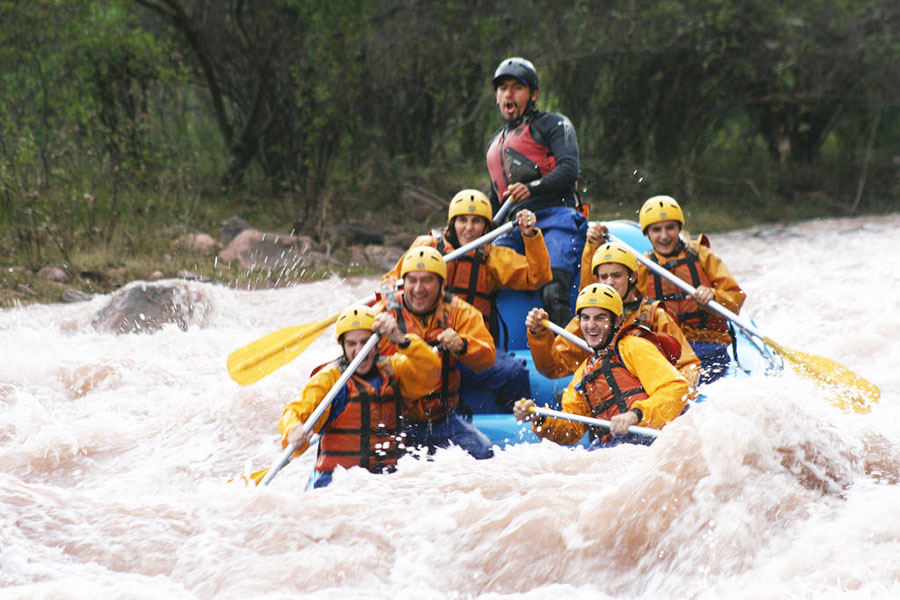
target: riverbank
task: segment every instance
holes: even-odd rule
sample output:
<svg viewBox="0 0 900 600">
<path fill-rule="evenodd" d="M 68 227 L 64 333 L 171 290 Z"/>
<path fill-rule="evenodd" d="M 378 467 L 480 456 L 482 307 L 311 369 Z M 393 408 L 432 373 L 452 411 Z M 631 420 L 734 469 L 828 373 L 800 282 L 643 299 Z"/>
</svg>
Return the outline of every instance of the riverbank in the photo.
<svg viewBox="0 0 900 600">
<path fill-rule="evenodd" d="M 444 208 L 438 201 L 423 202 L 421 196 L 399 208 L 404 217 L 385 219 L 374 213 L 325 225 L 295 223 L 287 227 L 261 215 L 254 224 L 234 215 L 225 220 L 198 219 L 202 224 L 192 231 L 174 227 L 158 227 L 158 236 L 139 236 L 125 229 L 118 235 L 132 241 L 129 252 L 122 252 L 122 244 L 85 243 L 67 253 L 68 261 L 55 252 L 31 257 L 9 252 L 0 274 L 0 309 L 39 303 L 82 302 L 97 294 L 107 294 L 135 280 L 150 281 L 173 278 L 213 282 L 235 289 L 259 289 L 281 287 L 337 275 L 343 277 L 374 275 L 388 271 L 416 236 L 443 224 Z M 720 233 L 773 222 L 773 207 L 764 203 L 739 202 L 685 206 L 691 232 Z M 847 207 L 833 202 L 824 202 L 784 211 L 784 223 L 816 217 L 847 217 Z M 633 219 L 632 211 L 604 202 L 591 209 L 590 220 Z M 252 239 L 237 239 L 248 229 L 259 233 Z M 239 240 L 244 244 L 238 248 L 233 247 Z"/>
</svg>

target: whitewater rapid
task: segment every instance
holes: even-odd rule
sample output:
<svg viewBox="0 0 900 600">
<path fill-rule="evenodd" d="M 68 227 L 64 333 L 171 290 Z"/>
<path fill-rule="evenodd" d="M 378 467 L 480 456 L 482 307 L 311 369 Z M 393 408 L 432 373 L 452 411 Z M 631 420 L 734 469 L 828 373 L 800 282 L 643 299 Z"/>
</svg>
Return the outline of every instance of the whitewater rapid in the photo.
<svg viewBox="0 0 900 600">
<path fill-rule="evenodd" d="M 622 446 L 592 453 L 545 444 L 513 446 L 480 463 L 458 450 L 440 451 L 431 462 L 403 458 L 396 474 L 376 477 L 358 469 L 337 472 L 330 488 L 303 493 L 313 460 L 307 455 L 288 465 L 266 489 L 227 480 L 267 466 L 280 455 L 277 422 L 283 407 L 304 384 L 312 368 L 338 355 L 331 329 L 292 363 L 247 388 L 230 381 L 224 364 L 228 353 L 277 329 L 324 318 L 373 291 L 374 279 L 333 279 L 278 290 L 248 291 L 194 282 L 186 285 L 206 303 L 184 330 L 172 324 L 153 334 L 99 334 L 90 321 L 110 298 L 102 296 L 80 304 L 33 306 L 0 313 L 0 598 L 56 599 L 359 598 L 900 598 L 900 393 L 900 283 L 893 260 L 900 214 L 756 228 L 712 236 L 712 246 L 748 294 L 745 310 L 765 333 L 785 346 L 834 359 L 881 387 L 882 396 L 869 415 L 848 414 L 830 405 L 823 390 L 793 374 L 720 381 L 704 389 L 708 399 L 668 426 L 652 447 Z"/>
</svg>

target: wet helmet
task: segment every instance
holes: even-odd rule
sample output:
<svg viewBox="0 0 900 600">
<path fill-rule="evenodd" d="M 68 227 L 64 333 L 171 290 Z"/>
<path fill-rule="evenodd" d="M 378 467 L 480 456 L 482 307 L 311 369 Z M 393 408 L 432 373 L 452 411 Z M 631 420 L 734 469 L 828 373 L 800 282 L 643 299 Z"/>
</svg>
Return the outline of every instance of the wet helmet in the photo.
<svg viewBox="0 0 900 600">
<path fill-rule="evenodd" d="M 347 307 L 338 316 L 336 323 L 336 336 L 339 343 L 344 333 L 354 330 L 363 330 L 372 331 L 375 318 L 377 313 L 374 309 L 365 305 Z"/>
<path fill-rule="evenodd" d="M 623 244 L 615 242 L 608 242 L 599 247 L 594 253 L 592 257 L 591 268 L 591 273 L 594 273 L 597 267 L 602 264 L 611 263 L 615 263 L 622 264 L 633 273 L 637 271 L 638 264 L 634 256 Z"/>
<path fill-rule="evenodd" d="M 643 205 L 639 212 L 640 224 L 641 230 L 645 234 L 648 227 L 655 223 L 668 220 L 673 220 L 680 223 L 680 228 L 683 228 L 685 222 L 683 212 L 677 201 L 670 196 L 660 195 L 648 199 Z"/>
<path fill-rule="evenodd" d="M 447 269 L 442 254 L 435 248 L 428 246 L 411 248 L 402 259 L 400 275 L 402 279 L 408 272 L 419 271 L 423 271 L 435 273 L 445 282 L 447 279 Z"/>
<path fill-rule="evenodd" d="M 475 215 L 485 218 L 489 223 L 492 219 L 493 213 L 489 199 L 483 192 L 473 189 L 466 189 L 457 193 L 450 202 L 448 214 L 448 226 L 454 217 L 461 215 Z"/>
<path fill-rule="evenodd" d="M 534 66 L 529 60 L 519 57 L 511 57 L 502 61 L 496 69 L 491 83 L 496 90 L 500 79 L 507 77 L 512 77 L 527 85 L 533 90 L 539 88 L 538 75 Z"/>
<path fill-rule="evenodd" d="M 594 307 L 605 309 L 611 312 L 617 317 L 623 315 L 623 303 L 621 298 L 614 288 L 605 284 L 591 284 L 582 289 L 579 293 L 576 302 L 576 313 L 580 313 L 583 308 Z"/>
</svg>

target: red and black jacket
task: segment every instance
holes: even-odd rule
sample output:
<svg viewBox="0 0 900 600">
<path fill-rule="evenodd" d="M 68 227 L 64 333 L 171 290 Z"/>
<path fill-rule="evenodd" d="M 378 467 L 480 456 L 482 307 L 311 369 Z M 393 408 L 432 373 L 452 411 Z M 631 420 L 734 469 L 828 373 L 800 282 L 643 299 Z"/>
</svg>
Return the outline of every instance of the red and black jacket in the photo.
<svg viewBox="0 0 900 600">
<path fill-rule="evenodd" d="M 568 118 L 560 114 L 529 110 L 519 121 L 508 123 L 495 133 L 490 142 L 487 153 L 487 164 L 491 182 L 491 202 L 496 214 L 505 199 L 507 188 L 513 183 L 526 183 L 531 191 L 531 198 L 509 213 L 507 218 L 512 218 L 515 212 L 524 208 L 535 211 L 552 206 L 568 206 L 577 209 L 576 184 L 579 174 L 579 152 L 575 130 Z"/>
</svg>

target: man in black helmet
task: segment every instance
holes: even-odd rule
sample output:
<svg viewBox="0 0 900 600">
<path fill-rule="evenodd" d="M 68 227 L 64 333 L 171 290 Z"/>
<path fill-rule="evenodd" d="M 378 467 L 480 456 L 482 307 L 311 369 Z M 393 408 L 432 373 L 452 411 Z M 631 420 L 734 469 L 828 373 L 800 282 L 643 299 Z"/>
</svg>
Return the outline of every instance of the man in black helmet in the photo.
<svg viewBox="0 0 900 600">
<path fill-rule="evenodd" d="M 506 122 L 491 139 L 487 153 L 487 164 L 491 182 L 491 201 L 496 215 L 506 202 L 514 202 L 504 214 L 511 219 L 520 209 L 527 208 L 536 214 L 550 256 L 553 280 L 541 288 L 542 302 L 553 322 L 564 326 L 571 318 L 570 288 L 578 271 L 587 228 L 586 218 L 577 210 L 576 183 L 579 173 L 579 154 L 576 134 L 570 121 L 564 115 L 539 111 L 535 106 L 539 93 L 538 75 L 532 63 L 524 58 L 512 57 L 502 61 L 496 70 L 493 79 L 495 98 L 501 115 Z M 511 247 L 524 254 L 521 237 L 508 234 L 497 239 L 494 245 Z"/>
</svg>

